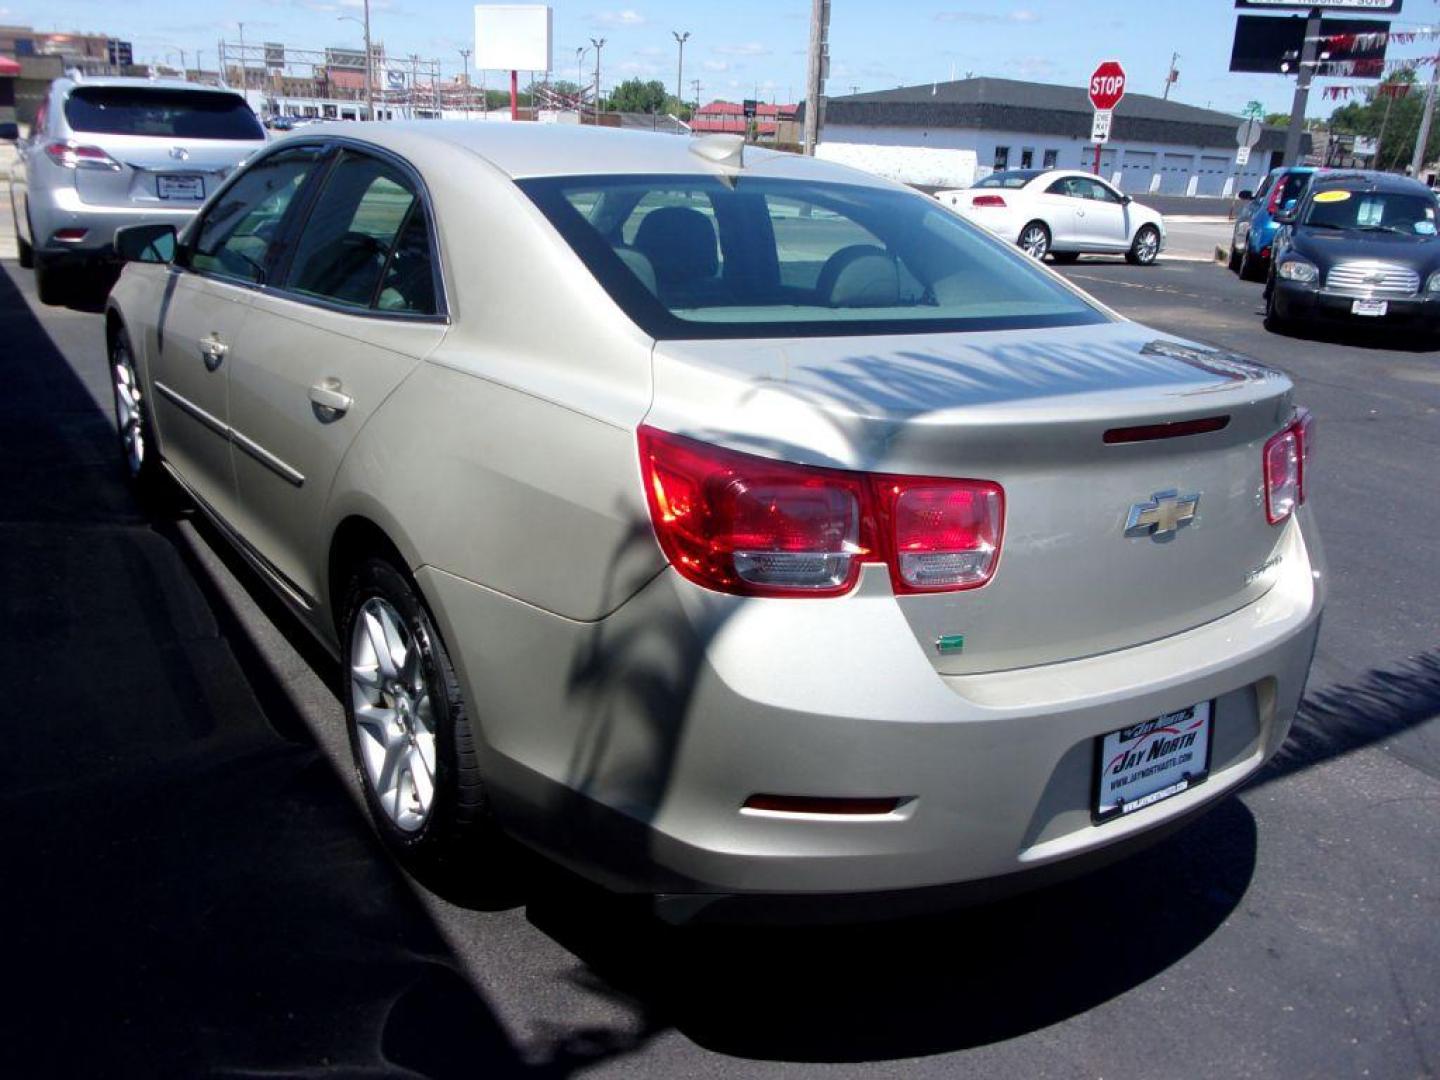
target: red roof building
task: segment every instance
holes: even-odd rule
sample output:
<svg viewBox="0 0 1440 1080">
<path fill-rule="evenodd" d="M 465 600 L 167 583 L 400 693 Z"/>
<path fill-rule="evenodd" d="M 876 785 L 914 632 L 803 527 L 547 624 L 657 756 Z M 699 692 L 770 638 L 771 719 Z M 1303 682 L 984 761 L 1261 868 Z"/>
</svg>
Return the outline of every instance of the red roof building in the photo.
<svg viewBox="0 0 1440 1080">
<path fill-rule="evenodd" d="M 697 110 L 689 123 L 696 134 L 724 133 L 745 134 L 749 131 L 749 122 L 744 114 L 744 104 L 725 101 L 713 101 Z M 778 105 L 759 102 L 756 106 L 754 121 L 757 137 L 774 139 L 779 123 L 794 121 L 797 105 Z"/>
</svg>

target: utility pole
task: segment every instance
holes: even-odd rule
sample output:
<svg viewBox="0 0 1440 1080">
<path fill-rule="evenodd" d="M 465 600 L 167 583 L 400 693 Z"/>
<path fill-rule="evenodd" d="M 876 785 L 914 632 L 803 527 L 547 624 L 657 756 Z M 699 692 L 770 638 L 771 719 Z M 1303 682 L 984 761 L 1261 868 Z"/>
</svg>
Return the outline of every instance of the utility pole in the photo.
<svg viewBox="0 0 1440 1080">
<path fill-rule="evenodd" d="M 1321 21 L 1319 8 L 1312 8 L 1307 16 L 1296 86 L 1289 125 L 1287 131 L 1282 165 L 1287 167 L 1299 164 L 1301 140 L 1309 91 L 1319 52 L 1319 39 L 1321 31 Z"/>
<path fill-rule="evenodd" d="M 1432 76 L 1427 93 L 1420 126 L 1411 163 L 1410 174 L 1412 178 L 1419 179 L 1424 166 L 1428 141 L 1436 103 L 1437 81 L 1440 77 L 1440 57 L 1437 57 L 1436 66 L 1432 66 Z"/>
<path fill-rule="evenodd" d="M 803 152 L 807 155 L 814 155 L 823 123 L 822 115 L 824 104 L 824 86 L 828 71 L 828 28 L 830 13 L 830 0 L 812 0 L 812 9 L 806 89 L 806 107 L 803 134 Z"/>
<path fill-rule="evenodd" d="M 590 38 L 591 44 L 595 50 L 595 64 L 594 85 L 595 89 L 594 122 L 597 127 L 600 123 L 601 105 L 600 75 L 601 69 L 601 51 L 606 43 L 606 38 Z"/>
<path fill-rule="evenodd" d="M 242 93 L 248 103 L 248 67 L 246 61 L 244 37 L 244 22 L 239 22 L 240 54 Z"/>
<path fill-rule="evenodd" d="M 683 54 L 685 43 L 691 35 L 689 31 L 684 32 L 672 31 L 672 35 L 677 42 L 679 54 L 677 65 L 677 90 L 676 95 L 677 103 L 683 103 L 682 89 L 683 83 Z"/>
<path fill-rule="evenodd" d="M 374 105 L 373 84 L 373 69 L 374 65 L 371 42 L 370 9 L 369 0 L 364 0 L 363 9 L 363 22 L 365 58 L 365 89 L 367 113 L 367 120 L 376 120 Z"/>
<path fill-rule="evenodd" d="M 463 73 L 462 78 L 464 96 L 464 114 L 467 120 L 470 114 L 470 93 L 468 69 L 468 59 L 471 54 L 471 49 L 460 49 L 459 51 L 462 56 Z"/>
<path fill-rule="evenodd" d="M 1162 93 L 1162 100 L 1168 100 L 1168 94 L 1171 87 L 1178 78 L 1175 66 L 1176 62 L 1179 58 L 1178 52 L 1172 52 L 1172 57 Z"/>
</svg>

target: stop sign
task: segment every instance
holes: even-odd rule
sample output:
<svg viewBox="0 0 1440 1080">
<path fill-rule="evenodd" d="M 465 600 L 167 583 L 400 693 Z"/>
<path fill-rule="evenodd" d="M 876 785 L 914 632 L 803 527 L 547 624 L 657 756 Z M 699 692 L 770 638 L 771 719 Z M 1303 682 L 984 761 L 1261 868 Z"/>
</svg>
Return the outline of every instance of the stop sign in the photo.
<svg viewBox="0 0 1440 1080">
<path fill-rule="evenodd" d="M 1126 79 L 1124 70 L 1118 61 L 1101 61 L 1091 76 L 1088 88 L 1089 99 L 1096 110 L 1112 110 L 1124 96 Z"/>
</svg>

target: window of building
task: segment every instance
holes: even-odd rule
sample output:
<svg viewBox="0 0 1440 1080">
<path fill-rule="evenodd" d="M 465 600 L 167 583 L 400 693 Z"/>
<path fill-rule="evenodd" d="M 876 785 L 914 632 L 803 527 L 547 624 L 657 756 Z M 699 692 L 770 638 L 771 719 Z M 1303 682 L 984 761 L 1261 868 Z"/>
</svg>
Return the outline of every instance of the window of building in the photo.
<svg viewBox="0 0 1440 1080">
<path fill-rule="evenodd" d="M 1020 169 L 1029 169 L 1033 167 L 1034 152 L 1033 148 L 1023 148 L 1021 154 Z"/>
<path fill-rule="evenodd" d="M 1043 154 L 1043 168 L 1048 169 L 1056 168 L 1058 164 L 1058 150 L 1054 149 L 1046 149 Z"/>
<path fill-rule="evenodd" d="M 994 161 L 994 169 L 997 171 L 1006 170 L 1009 166 L 1009 153 L 1010 151 L 1008 146 L 997 146 L 995 150 Z"/>
</svg>

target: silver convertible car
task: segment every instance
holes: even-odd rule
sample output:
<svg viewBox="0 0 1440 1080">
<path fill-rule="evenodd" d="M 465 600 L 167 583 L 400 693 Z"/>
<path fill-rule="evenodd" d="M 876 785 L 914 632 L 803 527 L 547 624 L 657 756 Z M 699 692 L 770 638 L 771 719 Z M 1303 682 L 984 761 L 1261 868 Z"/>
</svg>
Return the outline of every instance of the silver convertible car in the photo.
<svg viewBox="0 0 1440 1080">
<path fill-rule="evenodd" d="M 123 459 L 144 492 L 179 485 L 340 660 L 355 764 L 380 833 L 412 865 L 484 859 L 505 833 L 616 890 L 659 896 L 691 917 L 719 898 L 754 894 L 911 897 L 1025 884 L 1113 857 L 1234 790 L 1284 741 L 1307 677 L 1324 596 L 1325 567 L 1308 503 L 1313 429 L 1283 373 L 1119 318 L 1033 260 L 922 195 L 852 170 L 715 136 L 697 139 L 552 126 L 426 123 L 311 127 L 273 144 L 230 178 L 179 237 L 165 224 L 120 230 L 116 247 L 128 260 L 105 317 Z"/>
</svg>

